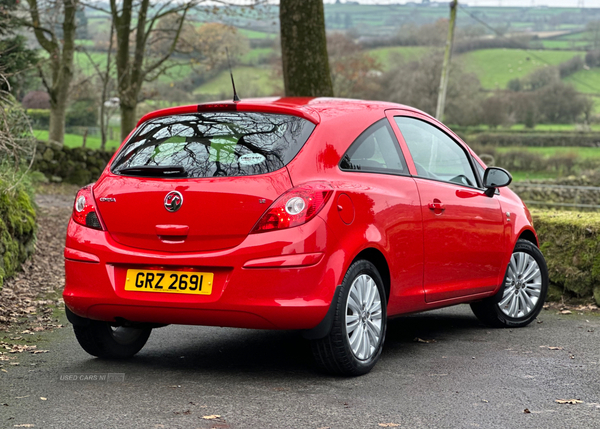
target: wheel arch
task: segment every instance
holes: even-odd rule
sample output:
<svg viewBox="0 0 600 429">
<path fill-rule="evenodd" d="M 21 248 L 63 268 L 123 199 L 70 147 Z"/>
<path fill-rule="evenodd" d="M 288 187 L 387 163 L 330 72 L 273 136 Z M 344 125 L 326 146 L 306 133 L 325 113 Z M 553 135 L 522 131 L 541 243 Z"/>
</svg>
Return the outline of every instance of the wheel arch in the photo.
<svg viewBox="0 0 600 429">
<path fill-rule="evenodd" d="M 386 295 L 386 302 L 389 302 L 391 287 L 391 278 L 390 273 L 389 266 L 385 257 L 381 251 L 373 247 L 369 247 L 364 249 L 360 252 L 355 257 L 350 265 L 359 260 L 364 259 L 374 264 L 382 278 L 384 284 L 384 288 Z"/>
<path fill-rule="evenodd" d="M 518 239 L 523 239 L 529 241 L 539 248 L 539 244 L 538 239 L 536 235 L 532 230 L 528 229 L 525 229 L 519 234 Z"/>
</svg>

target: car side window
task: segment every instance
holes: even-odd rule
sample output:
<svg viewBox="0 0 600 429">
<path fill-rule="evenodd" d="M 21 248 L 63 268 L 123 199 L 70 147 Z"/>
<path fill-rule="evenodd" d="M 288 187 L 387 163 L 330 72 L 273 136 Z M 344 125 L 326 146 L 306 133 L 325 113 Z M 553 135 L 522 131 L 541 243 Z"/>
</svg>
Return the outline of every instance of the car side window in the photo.
<svg viewBox="0 0 600 429">
<path fill-rule="evenodd" d="M 408 174 L 407 166 L 391 127 L 387 119 L 382 119 L 369 127 L 355 140 L 342 158 L 339 165 L 342 170 L 352 171 L 379 172 L 397 174 Z"/>
<path fill-rule="evenodd" d="M 447 135 L 435 127 L 423 121 L 414 118 L 395 116 L 395 120 L 405 140 L 416 167 L 418 176 L 438 180 L 456 183 L 463 185 L 475 187 L 478 183 L 473 170 L 469 161 L 469 156 L 461 146 Z"/>
</svg>

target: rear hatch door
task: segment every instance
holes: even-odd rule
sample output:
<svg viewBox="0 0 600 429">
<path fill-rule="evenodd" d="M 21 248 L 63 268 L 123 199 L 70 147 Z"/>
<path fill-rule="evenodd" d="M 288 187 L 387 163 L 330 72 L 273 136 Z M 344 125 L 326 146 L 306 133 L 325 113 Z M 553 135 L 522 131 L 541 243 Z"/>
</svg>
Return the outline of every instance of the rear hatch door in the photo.
<svg viewBox="0 0 600 429">
<path fill-rule="evenodd" d="M 103 175 L 93 188 L 98 210 L 106 228 L 116 242 L 131 247 L 150 250 L 174 252 L 189 252 L 221 250 L 237 246 L 244 240 L 272 202 L 284 192 L 293 186 L 285 165 L 294 158 L 315 128 L 314 124 L 302 118 L 286 115 L 242 112 L 206 112 L 201 114 L 175 115 L 153 119 L 142 125 L 124 146 L 111 165 L 110 172 Z"/>
</svg>

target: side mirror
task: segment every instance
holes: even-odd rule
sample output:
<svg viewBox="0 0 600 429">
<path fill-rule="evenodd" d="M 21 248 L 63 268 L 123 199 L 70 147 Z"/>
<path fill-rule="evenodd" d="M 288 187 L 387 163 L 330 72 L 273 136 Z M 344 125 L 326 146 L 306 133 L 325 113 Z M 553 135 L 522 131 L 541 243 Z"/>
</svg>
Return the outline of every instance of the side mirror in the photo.
<svg viewBox="0 0 600 429">
<path fill-rule="evenodd" d="M 512 177 L 509 172 L 504 169 L 497 167 L 490 167 L 485 170 L 483 181 L 483 185 L 485 189 L 486 187 L 485 194 L 489 197 L 493 197 L 496 188 L 508 186 L 512 181 Z"/>
</svg>

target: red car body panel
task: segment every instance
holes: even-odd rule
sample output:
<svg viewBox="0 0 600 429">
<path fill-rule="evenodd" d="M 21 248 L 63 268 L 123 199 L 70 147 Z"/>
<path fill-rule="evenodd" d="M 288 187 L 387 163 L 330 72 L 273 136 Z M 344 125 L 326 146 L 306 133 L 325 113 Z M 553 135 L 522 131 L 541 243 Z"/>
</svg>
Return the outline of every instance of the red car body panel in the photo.
<svg viewBox="0 0 600 429">
<path fill-rule="evenodd" d="M 388 278 L 388 317 L 484 298 L 498 292 L 515 242 L 522 234 L 537 240 L 528 211 L 519 198 L 506 187 L 490 199 L 480 189 L 416 177 L 416 168 L 393 116 L 410 116 L 429 122 L 456 140 L 485 168 L 481 160 L 444 125 L 420 111 L 392 103 L 332 99 L 282 98 L 213 103 L 173 108 L 150 113 L 140 120 L 138 126 L 156 117 L 216 110 L 288 114 L 301 117 L 317 125 L 307 142 L 287 166 L 269 174 L 251 176 L 169 180 L 122 176 L 111 173 L 108 166 L 92 189 L 103 230 L 92 229 L 71 220 L 68 227 L 65 254 L 66 284 L 63 299 L 72 312 L 82 317 L 110 321 L 120 318 L 135 322 L 194 324 L 273 329 L 312 329 L 322 321 L 349 266 L 360 254 L 379 255 L 388 271 L 381 274 Z M 379 120 L 388 120 L 405 158 L 409 175 L 395 175 L 340 170 L 338 165 L 344 153 L 363 131 Z M 263 213 L 284 192 L 306 182 L 327 181 L 334 192 L 317 216 L 301 226 L 261 233 L 249 233 Z M 211 295 L 187 295 L 123 290 L 128 268 L 210 272 L 215 276 Z M 185 201 L 181 211 L 149 210 L 145 207 L 162 207 L 164 196 L 173 189 L 182 193 Z M 445 209 L 429 208 L 429 203 L 443 204 Z"/>
</svg>

